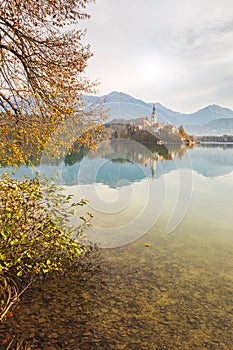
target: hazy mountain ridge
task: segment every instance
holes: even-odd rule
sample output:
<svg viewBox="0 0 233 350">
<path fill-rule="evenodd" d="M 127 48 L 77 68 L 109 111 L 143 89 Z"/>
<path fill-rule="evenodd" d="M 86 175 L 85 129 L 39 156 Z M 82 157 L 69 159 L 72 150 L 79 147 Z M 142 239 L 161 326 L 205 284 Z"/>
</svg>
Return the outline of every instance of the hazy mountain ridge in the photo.
<svg viewBox="0 0 233 350">
<path fill-rule="evenodd" d="M 206 124 L 210 122 L 215 119 L 224 118 L 233 118 L 233 111 L 227 108 L 223 107 L 214 104 L 208 106 L 201 109 L 196 112 L 189 114 L 184 115 L 186 116 L 190 119 L 190 123 L 187 124 Z"/>
<path fill-rule="evenodd" d="M 219 118 L 213 120 L 206 124 L 202 125 L 186 125 L 186 131 L 190 133 L 191 132 L 196 135 L 209 134 L 217 136 L 220 136 L 225 134 L 228 135 L 233 135 L 233 118 Z"/>
<path fill-rule="evenodd" d="M 157 102 L 156 105 L 156 110 L 158 117 L 158 121 L 162 123 L 169 123 L 178 126 L 183 124 L 189 133 L 198 134 L 198 135 L 211 133 L 214 134 L 222 134 L 231 132 L 233 134 L 233 127 L 229 129 L 229 125 L 231 125 L 230 119 L 233 119 L 233 110 L 214 104 L 205 107 L 193 113 L 187 114 L 178 112 L 168 108 Z M 107 95 L 101 96 L 84 96 L 83 99 L 89 106 L 93 103 L 105 103 L 106 110 L 109 110 L 108 116 L 108 121 L 111 121 L 115 119 L 133 119 L 141 116 L 149 118 L 151 117 L 153 103 L 148 103 L 140 99 L 135 98 L 122 92 L 118 92 L 114 91 Z M 229 119 L 229 123 L 225 122 Z"/>
</svg>

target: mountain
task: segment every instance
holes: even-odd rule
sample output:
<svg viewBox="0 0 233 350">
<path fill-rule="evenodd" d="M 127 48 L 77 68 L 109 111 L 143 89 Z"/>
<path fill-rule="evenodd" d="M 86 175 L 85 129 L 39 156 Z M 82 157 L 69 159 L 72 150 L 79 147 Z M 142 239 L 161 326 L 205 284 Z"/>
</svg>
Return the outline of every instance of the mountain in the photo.
<svg viewBox="0 0 233 350">
<path fill-rule="evenodd" d="M 231 109 L 222 107 L 214 104 L 203 108 L 194 113 L 186 114 L 174 111 L 157 102 L 156 105 L 156 111 L 158 118 L 158 122 L 163 123 L 169 123 L 178 126 L 182 124 L 188 132 L 198 135 L 212 133 L 217 134 L 229 131 L 229 128 L 226 123 L 227 120 L 233 119 L 233 112 Z M 124 120 L 134 119 L 140 116 L 146 118 L 150 118 L 152 113 L 153 103 L 148 103 L 140 99 L 135 98 L 122 92 L 115 91 L 101 97 L 88 95 L 83 97 L 84 101 L 89 107 L 93 104 L 98 103 L 104 103 L 104 108 L 108 116 L 108 121 L 112 121 L 115 119 L 126 119 Z M 214 124 L 211 124 L 214 120 Z M 229 121 L 229 122 L 231 126 L 231 121 Z"/>
<path fill-rule="evenodd" d="M 187 125 L 186 124 L 185 129 L 188 133 L 192 133 L 196 135 L 208 135 L 206 134 L 219 136 L 224 135 L 233 135 L 233 118 L 218 118 L 220 119 L 215 119 L 208 123 L 203 125 Z"/>
<path fill-rule="evenodd" d="M 172 110 L 167 108 L 159 103 L 156 103 L 156 112 L 158 116 L 158 121 L 164 123 L 170 123 L 178 126 L 181 125 L 182 121 L 182 117 L 185 115 L 179 112 L 176 112 Z"/>
<path fill-rule="evenodd" d="M 93 103 L 104 103 L 107 114 L 109 116 L 108 121 L 111 121 L 115 119 L 124 119 L 128 120 L 140 117 L 150 118 L 152 113 L 153 103 L 147 103 L 142 100 L 133 97 L 127 94 L 120 92 L 115 91 L 110 93 L 110 94 L 99 97 L 93 96 L 84 96 L 84 100 L 89 106 Z M 159 103 L 156 103 L 156 110 L 158 117 L 158 121 L 162 123 L 166 123 L 179 124 L 182 114 L 178 112 L 175 112 L 163 106 Z"/>
<path fill-rule="evenodd" d="M 135 98 L 125 93 L 119 92 L 114 91 L 107 95 L 96 98 L 96 96 L 84 96 L 85 102 L 88 102 L 88 107 L 92 103 L 104 103 L 106 114 L 109 116 L 108 121 L 112 121 L 114 119 L 119 119 L 123 118 L 126 119 L 130 119 L 138 117 L 138 116 L 149 117 L 151 116 L 152 109 L 151 105 L 141 100 Z"/>
<path fill-rule="evenodd" d="M 222 129 L 229 130 L 229 129 L 233 130 L 233 118 L 223 118 L 219 119 L 215 119 L 208 123 L 206 126 L 208 126 L 208 128 L 217 129 Z"/>
<path fill-rule="evenodd" d="M 233 111 L 227 108 L 224 108 L 217 105 L 213 104 L 197 111 L 197 112 L 190 114 L 183 115 L 185 116 L 185 125 L 189 124 L 196 125 L 206 124 L 216 119 L 225 118 L 233 118 Z"/>
</svg>

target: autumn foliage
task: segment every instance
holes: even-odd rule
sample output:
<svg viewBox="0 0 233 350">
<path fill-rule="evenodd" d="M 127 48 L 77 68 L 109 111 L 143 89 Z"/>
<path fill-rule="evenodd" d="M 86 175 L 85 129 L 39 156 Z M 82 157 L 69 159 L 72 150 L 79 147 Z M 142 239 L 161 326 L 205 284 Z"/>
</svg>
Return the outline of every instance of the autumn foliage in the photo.
<svg viewBox="0 0 233 350">
<path fill-rule="evenodd" d="M 69 119 L 69 130 L 71 124 L 76 133 L 71 133 L 72 143 L 83 131 L 89 135 L 88 131 L 93 129 L 98 132 L 98 126 L 100 118 L 100 113 L 83 107 L 81 96 L 92 91 L 94 86 L 84 75 L 87 62 L 92 55 L 89 44 L 83 44 L 84 31 L 77 29 L 80 20 L 88 19 L 89 15 L 85 11 L 86 5 L 93 0 L 2 0 L 0 11 L 0 159 L 2 164 L 6 165 L 40 157 L 41 152 L 50 135 L 57 129 L 60 124 L 65 122 Z"/>
<path fill-rule="evenodd" d="M 72 150 L 72 146 L 78 143 L 86 145 L 91 148 L 103 129 L 101 124 L 102 116 L 99 106 L 84 107 L 82 96 L 93 91 L 95 86 L 83 75 L 88 61 L 92 55 L 89 45 L 83 43 L 84 32 L 78 28 L 79 21 L 90 18 L 84 9 L 91 0 L 2 0 L 0 8 L 0 166 L 18 165 L 20 163 L 38 163 L 43 155 L 54 157 L 62 157 Z M 5 174 L 0 181 L 0 321 L 4 320 L 24 290 L 18 281 L 25 281 L 27 288 L 31 280 L 31 276 L 56 270 L 60 271 L 66 266 L 73 263 L 85 249 L 82 233 L 84 229 L 89 227 L 90 213 L 80 217 L 77 225 L 71 226 L 69 220 L 77 208 L 86 204 L 85 200 L 70 204 L 70 197 L 59 194 L 53 183 L 43 183 L 37 179 L 20 181 L 11 179 Z M 74 239 L 82 237 L 81 242 Z"/>
</svg>

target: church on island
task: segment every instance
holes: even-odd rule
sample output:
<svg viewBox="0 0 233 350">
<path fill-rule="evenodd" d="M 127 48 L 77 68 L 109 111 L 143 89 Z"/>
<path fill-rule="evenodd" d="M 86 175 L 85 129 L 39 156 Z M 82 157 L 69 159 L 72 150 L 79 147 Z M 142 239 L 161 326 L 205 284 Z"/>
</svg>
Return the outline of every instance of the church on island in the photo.
<svg viewBox="0 0 233 350">
<path fill-rule="evenodd" d="M 149 131 L 153 133 L 158 133 L 165 128 L 166 128 L 170 135 L 171 134 L 175 134 L 177 131 L 176 127 L 174 125 L 168 124 L 159 123 L 158 120 L 156 110 L 156 106 L 154 102 L 153 107 L 153 108 L 150 121 L 149 119 L 142 116 L 139 116 L 134 122 L 134 126 L 136 126 L 140 129 L 138 130 L 145 130 Z"/>
<path fill-rule="evenodd" d="M 110 127 L 112 129 L 110 138 L 130 138 L 134 139 L 139 142 L 153 142 L 152 139 L 156 141 L 159 146 L 165 143 L 179 143 L 180 139 L 177 128 L 173 125 L 158 122 L 158 116 L 156 112 L 156 105 L 154 102 L 152 112 L 150 118 L 143 116 L 139 116 L 135 118 L 129 119 L 120 118 L 122 119 L 116 119 L 105 125 Z"/>
</svg>

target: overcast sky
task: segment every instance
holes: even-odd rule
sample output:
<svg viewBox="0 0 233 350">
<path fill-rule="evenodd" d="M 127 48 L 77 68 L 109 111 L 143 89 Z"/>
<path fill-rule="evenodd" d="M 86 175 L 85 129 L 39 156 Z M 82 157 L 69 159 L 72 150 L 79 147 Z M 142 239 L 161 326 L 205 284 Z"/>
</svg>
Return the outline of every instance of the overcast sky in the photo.
<svg viewBox="0 0 233 350">
<path fill-rule="evenodd" d="M 114 91 L 121 91 L 148 102 L 159 102 L 168 107 L 181 112 L 191 112 L 210 104 L 217 104 L 233 109 L 233 0 L 104 0 L 96 0 L 96 4 L 87 6 L 92 18 L 84 23 L 87 30 L 86 40 L 91 44 L 94 56 L 89 62 L 88 75 L 91 79 L 100 81 L 99 96 Z"/>
</svg>

